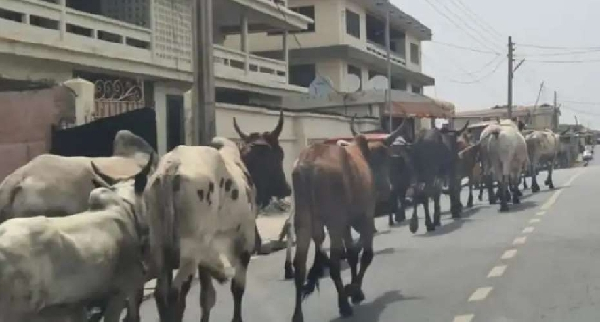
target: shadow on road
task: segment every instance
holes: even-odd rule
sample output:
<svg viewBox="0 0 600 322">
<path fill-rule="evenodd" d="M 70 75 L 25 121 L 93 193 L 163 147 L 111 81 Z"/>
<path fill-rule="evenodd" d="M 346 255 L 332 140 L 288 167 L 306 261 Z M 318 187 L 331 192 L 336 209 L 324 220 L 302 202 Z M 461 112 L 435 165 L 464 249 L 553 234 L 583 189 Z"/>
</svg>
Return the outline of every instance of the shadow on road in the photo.
<svg viewBox="0 0 600 322">
<path fill-rule="evenodd" d="M 438 227 L 437 226 L 435 231 L 422 234 L 414 236 L 421 237 L 431 237 L 443 235 L 448 234 L 462 227 L 463 224 L 471 220 L 470 217 L 481 209 L 489 207 L 485 205 L 475 205 L 471 208 L 464 209 L 462 213 L 461 218 L 455 219 L 451 222 Z M 450 212 L 442 212 L 442 216 L 443 215 Z"/>
<path fill-rule="evenodd" d="M 417 300 L 421 298 L 417 297 L 407 297 L 403 295 L 395 289 L 394 291 L 389 291 L 381 295 L 371 302 L 362 304 L 354 307 L 354 315 L 349 318 L 343 318 L 339 317 L 332 320 L 329 322 L 375 322 L 379 321 L 381 313 L 383 312 L 388 305 L 398 302 L 408 300 Z"/>
</svg>

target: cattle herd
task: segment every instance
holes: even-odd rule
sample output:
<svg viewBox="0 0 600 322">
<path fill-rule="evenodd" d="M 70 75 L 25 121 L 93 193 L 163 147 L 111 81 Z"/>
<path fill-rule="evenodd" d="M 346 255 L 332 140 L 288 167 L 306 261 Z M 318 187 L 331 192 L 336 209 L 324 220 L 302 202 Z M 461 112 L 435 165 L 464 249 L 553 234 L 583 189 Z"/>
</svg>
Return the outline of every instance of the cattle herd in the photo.
<svg viewBox="0 0 600 322">
<path fill-rule="evenodd" d="M 257 213 L 273 199 L 293 195 L 294 207 L 287 224 L 288 244 L 284 277 L 294 279 L 296 296 L 292 322 L 303 322 L 302 301 L 316 289 L 326 266 L 337 290 L 340 316 L 351 316 L 353 310 L 349 300 L 356 304 L 366 299 L 362 289 L 363 278 L 373 259 L 374 219 L 376 213 L 388 212 L 390 225 L 404 221 L 407 195 L 410 190 L 413 211 L 409 228 L 414 234 L 418 229 L 417 207 L 423 205 L 426 231 L 434 231 L 440 224 L 440 197 L 449 194 L 452 218 L 460 218 L 462 210 L 460 195 L 462 178 L 468 178 L 469 192 L 468 207 L 473 205 L 472 184 L 487 185 L 489 203 L 501 202 L 500 211 L 508 211 L 508 202 L 520 203 L 519 185 L 526 170 L 531 176 L 532 192 L 540 191 L 536 180 L 537 166 L 546 165 L 548 169 L 547 187 L 553 188 L 552 171 L 558 150 L 558 135 L 549 130 L 530 131 L 510 120 L 491 122 L 478 138 L 473 138 L 465 125 L 461 130 L 423 129 L 412 143 L 404 139 L 404 123 L 381 141 L 370 141 L 351 127 L 354 139 L 333 144 L 318 143 L 305 147 L 294 164 L 292 174 L 293 190 L 286 181 L 283 168 L 284 151 L 278 143 L 284 120 L 282 112 L 274 131 L 245 134 L 234 119 L 233 125 L 241 140 L 238 144 L 224 138 L 215 138 L 208 146 L 180 146 L 161 157 L 141 138 L 128 131 L 119 131 L 115 136 L 112 157 L 64 157 L 50 154 L 38 156 L 5 178 L 0 185 L 0 322 L 31 321 L 119 321 L 123 310 L 128 311 L 124 321 L 140 321 L 139 311 L 145 282 L 156 278 L 154 296 L 161 321 L 182 321 L 193 276 L 199 274 L 201 321 L 208 322 L 216 299 L 214 281 L 221 284 L 230 281 L 234 301 L 233 322 L 242 322 L 242 300 L 250 257 L 261 246 L 255 219 Z M 350 265 L 351 282 L 343 285 L 340 269 L 342 258 Z M 316 245 L 313 266 L 307 272 L 306 263 L 311 240 Z M 327 231 L 330 243 L 329 255 L 322 249 Z M 295 256 L 292 262 L 292 235 L 296 240 Z M 352 236 L 352 229 L 361 236 L 356 242 Z M 429 209 L 430 198 L 433 202 L 433 219 Z"/>
</svg>

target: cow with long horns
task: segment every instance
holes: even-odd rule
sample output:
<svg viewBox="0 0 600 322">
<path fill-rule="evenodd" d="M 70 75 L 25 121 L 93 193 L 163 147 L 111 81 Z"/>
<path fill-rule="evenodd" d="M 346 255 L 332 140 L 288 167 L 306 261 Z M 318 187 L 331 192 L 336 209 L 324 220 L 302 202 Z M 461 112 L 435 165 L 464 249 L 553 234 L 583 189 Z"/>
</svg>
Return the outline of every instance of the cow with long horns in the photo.
<svg viewBox="0 0 600 322">
<path fill-rule="evenodd" d="M 434 231 L 436 226 L 442 225 L 440 220 L 441 214 L 440 205 L 441 183 L 448 180 L 452 218 L 460 218 L 462 207 L 460 200 L 460 182 L 457 177 L 456 173 L 459 156 L 459 147 L 458 140 L 469 124 L 468 122 L 461 130 L 440 129 L 435 128 L 423 130 L 418 134 L 415 143 L 410 146 L 415 173 L 417 185 L 414 189 L 413 204 L 413 213 L 410 223 L 410 229 L 413 234 L 418 230 L 419 224 L 417 214 L 418 204 L 423 204 L 427 231 Z M 434 200 L 434 217 L 432 222 L 429 210 L 429 197 Z"/>
<path fill-rule="evenodd" d="M 238 134 L 242 141 L 240 149 L 242 159 L 249 173 L 251 182 L 256 186 L 257 193 L 255 202 L 259 208 L 263 208 L 269 205 L 273 197 L 279 198 L 283 198 L 291 195 L 291 190 L 289 184 L 287 183 L 283 169 L 284 152 L 279 143 L 279 138 L 283 129 L 284 121 L 283 110 L 280 110 L 278 123 L 273 131 L 260 133 L 254 132 L 247 134 L 242 131 L 239 126 L 235 117 L 233 119 L 233 125 L 235 130 Z M 258 230 L 256 230 L 256 251 L 260 253 L 261 239 Z"/>
<path fill-rule="evenodd" d="M 338 292 L 338 305 L 341 316 L 351 316 L 353 311 L 348 301 L 349 296 L 355 304 L 362 302 L 365 297 L 362 290 L 362 283 L 364 275 L 373 258 L 374 214 L 376 201 L 389 199 L 390 190 L 389 171 L 389 147 L 402 131 L 402 125 L 381 142 L 368 142 L 364 135 L 358 135 L 348 144 L 313 144 L 302 151 L 294 166 L 293 175 L 295 211 L 293 222 L 297 243 L 294 263 L 296 295 L 296 305 L 292 321 L 303 322 L 302 299 L 312 293 L 317 285 L 324 266 L 329 266 L 330 275 Z M 340 260 L 345 249 L 351 272 L 351 283 L 344 286 L 341 279 Z M 314 264 L 306 277 L 306 263 L 309 245 L 312 239 L 316 247 Z M 357 269 L 360 247 L 355 244 L 351 236 L 351 227 L 360 234 L 360 244 L 363 250 L 359 273 Z M 330 260 L 321 248 L 325 235 L 324 227 L 330 234 Z"/>
</svg>

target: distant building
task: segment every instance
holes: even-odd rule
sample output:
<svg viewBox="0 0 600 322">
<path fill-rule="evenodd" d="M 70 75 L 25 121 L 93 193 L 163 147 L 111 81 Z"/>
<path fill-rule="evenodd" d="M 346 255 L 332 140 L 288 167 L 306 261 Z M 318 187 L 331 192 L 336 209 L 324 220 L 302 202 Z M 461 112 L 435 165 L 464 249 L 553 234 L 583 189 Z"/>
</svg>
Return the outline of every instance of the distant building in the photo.
<svg viewBox="0 0 600 322">
<path fill-rule="evenodd" d="M 515 106 L 512 110 L 512 117 L 527 124 L 530 128 L 537 129 L 543 129 L 548 128 L 553 129 L 557 129 L 558 125 L 558 118 L 560 115 L 560 108 L 545 104 L 538 106 Z M 464 111 L 455 113 L 454 124 L 456 128 L 460 128 L 468 121 L 472 124 L 484 121 L 488 121 L 497 119 L 507 118 L 508 114 L 506 106 L 497 106 L 490 109 Z"/>
</svg>

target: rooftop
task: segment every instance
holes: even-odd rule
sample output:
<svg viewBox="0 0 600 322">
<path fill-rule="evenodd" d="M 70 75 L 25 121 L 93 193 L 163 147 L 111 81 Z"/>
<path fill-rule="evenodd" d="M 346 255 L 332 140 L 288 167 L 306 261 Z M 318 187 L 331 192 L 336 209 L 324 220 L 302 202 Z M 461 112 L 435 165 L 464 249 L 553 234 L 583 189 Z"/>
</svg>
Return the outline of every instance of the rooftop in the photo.
<svg viewBox="0 0 600 322">
<path fill-rule="evenodd" d="M 507 111 L 507 106 L 495 106 L 490 109 L 472 110 L 466 111 L 456 112 L 455 117 L 458 118 L 485 118 L 506 117 Z M 554 106 L 547 104 L 543 104 L 538 106 L 517 106 L 513 107 L 512 111 L 513 117 L 521 117 L 529 115 L 533 115 L 553 113 L 554 111 Z"/>
<path fill-rule="evenodd" d="M 411 33 L 420 40 L 425 41 L 431 40 L 432 36 L 431 28 L 430 29 L 415 18 L 399 9 L 395 4 L 390 4 L 390 24 L 394 27 L 398 27 Z M 382 18 L 385 18 L 386 12 L 385 8 L 386 0 L 354 0 L 364 5 Z"/>
</svg>

